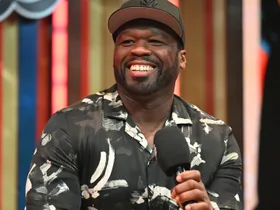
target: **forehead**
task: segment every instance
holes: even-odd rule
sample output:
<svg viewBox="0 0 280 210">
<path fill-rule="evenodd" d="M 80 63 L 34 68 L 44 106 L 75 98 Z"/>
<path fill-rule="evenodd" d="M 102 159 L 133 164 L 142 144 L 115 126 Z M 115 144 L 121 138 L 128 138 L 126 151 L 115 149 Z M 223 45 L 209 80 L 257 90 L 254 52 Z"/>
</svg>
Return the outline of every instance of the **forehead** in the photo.
<svg viewBox="0 0 280 210">
<path fill-rule="evenodd" d="M 130 34 L 135 33 L 138 31 L 145 31 L 147 34 L 152 35 L 160 35 L 166 38 L 170 38 L 175 39 L 176 36 L 174 32 L 167 26 L 161 23 L 155 21 L 142 19 L 138 19 L 129 22 L 125 24 L 117 30 L 116 35 L 117 36 L 123 34 Z"/>
</svg>

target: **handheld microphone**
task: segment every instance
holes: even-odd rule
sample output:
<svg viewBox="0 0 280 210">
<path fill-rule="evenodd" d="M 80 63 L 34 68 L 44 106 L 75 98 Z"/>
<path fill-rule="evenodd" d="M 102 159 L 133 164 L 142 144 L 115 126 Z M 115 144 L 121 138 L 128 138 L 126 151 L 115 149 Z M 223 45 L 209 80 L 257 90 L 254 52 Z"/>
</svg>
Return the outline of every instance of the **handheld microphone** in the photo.
<svg viewBox="0 0 280 210">
<path fill-rule="evenodd" d="M 179 184 L 176 180 L 177 175 L 187 170 L 190 170 L 190 163 L 191 161 L 189 147 L 185 137 L 178 127 L 171 126 L 173 127 L 165 127 L 160 130 L 155 134 L 154 141 L 156 149 L 157 155 L 157 160 L 159 165 L 166 175 L 170 177 L 173 176 L 175 179 L 176 184 Z M 184 208 L 187 204 L 194 203 L 194 201 L 190 201 L 182 204 Z"/>
</svg>

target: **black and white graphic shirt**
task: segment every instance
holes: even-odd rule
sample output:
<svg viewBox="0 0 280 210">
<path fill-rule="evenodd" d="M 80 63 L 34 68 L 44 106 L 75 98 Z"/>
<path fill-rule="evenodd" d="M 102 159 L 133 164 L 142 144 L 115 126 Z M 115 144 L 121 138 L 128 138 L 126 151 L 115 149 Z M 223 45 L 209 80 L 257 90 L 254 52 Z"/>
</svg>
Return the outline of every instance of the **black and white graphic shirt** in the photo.
<svg viewBox="0 0 280 210">
<path fill-rule="evenodd" d="M 43 132 L 40 140 L 35 150 L 26 184 L 26 210 L 147 210 L 164 210 L 181 209 L 171 197 L 171 190 L 175 185 L 174 178 L 167 177 L 158 165 L 152 149 L 139 128 L 135 124 L 123 105 L 117 91 L 116 84 L 108 89 L 85 98 L 81 101 L 54 114 L 48 122 Z M 205 113 L 195 106 L 184 101 L 179 97 L 175 96 L 169 120 L 165 121 L 165 126 L 178 126 L 184 134 L 190 149 L 191 157 L 191 168 L 200 171 L 203 182 L 206 188 L 214 209 L 224 209 L 243 210 L 243 205 L 241 182 L 241 173 L 242 163 L 239 148 L 230 127 L 223 122 Z"/>
</svg>

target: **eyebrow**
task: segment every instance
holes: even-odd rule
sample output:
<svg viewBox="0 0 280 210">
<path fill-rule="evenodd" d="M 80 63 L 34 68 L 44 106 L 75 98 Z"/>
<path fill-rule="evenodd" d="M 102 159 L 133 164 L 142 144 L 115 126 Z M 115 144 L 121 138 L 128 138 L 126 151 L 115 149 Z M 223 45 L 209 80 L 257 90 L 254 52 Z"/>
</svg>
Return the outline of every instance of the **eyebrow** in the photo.
<svg viewBox="0 0 280 210">
<path fill-rule="evenodd" d="M 148 30 L 151 30 L 152 34 L 153 32 L 152 36 L 161 36 L 161 37 L 171 41 L 172 40 L 176 41 L 173 36 L 162 30 L 155 28 L 151 28 Z M 132 29 L 138 29 L 136 28 L 128 28 L 126 29 L 125 29 L 119 33 L 119 36 L 125 35 L 129 35 L 127 34 L 130 33 Z M 143 28 L 143 30 L 147 30 L 149 28 Z M 141 30 L 140 28 L 139 30 Z"/>
</svg>

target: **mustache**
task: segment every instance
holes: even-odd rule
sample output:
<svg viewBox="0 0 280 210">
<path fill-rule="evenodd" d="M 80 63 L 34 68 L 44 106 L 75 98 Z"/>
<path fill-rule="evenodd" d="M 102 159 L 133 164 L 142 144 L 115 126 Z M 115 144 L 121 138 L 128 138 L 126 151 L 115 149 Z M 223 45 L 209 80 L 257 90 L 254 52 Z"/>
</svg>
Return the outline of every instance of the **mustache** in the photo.
<svg viewBox="0 0 280 210">
<path fill-rule="evenodd" d="M 161 62 L 157 59 L 151 56 L 133 56 L 129 57 L 124 63 L 124 66 L 127 66 L 129 62 L 136 60 L 140 60 L 150 62 L 155 64 L 156 66 L 161 67 Z"/>
</svg>

